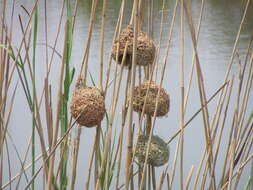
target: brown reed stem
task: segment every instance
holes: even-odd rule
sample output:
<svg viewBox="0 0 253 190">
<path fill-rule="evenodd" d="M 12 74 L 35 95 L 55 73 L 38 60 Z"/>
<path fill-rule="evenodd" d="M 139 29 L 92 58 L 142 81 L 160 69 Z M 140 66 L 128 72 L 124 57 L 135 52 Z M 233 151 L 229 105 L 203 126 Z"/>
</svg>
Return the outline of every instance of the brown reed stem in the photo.
<svg viewBox="0 0 253 190">
<path fill-rule="evenodd" d="M 185 186 L 185 190 L 188 190 L 191 179 L 193 174 L 194 166 L 191 166 L 189 173 L 186 179 L 186 182 L 184 188 Z"/>
<path fill-rule="evenodd" d="M 189 80 L 188 86 L 186 92 L 184 103 L 185 103 L 184 108 L 184 112 L 186 112 L 187 105 L 190 92 L 192 84 L 192 80 L 194 69 L 194 65 L 195 67 L 196 62 L 194 54 L 194 50 L 193 50 L 192 55 L 192 59 L 191 70 L 190 72 L 188 82 Z M 198 24 L 196 32 L 196 41 L 198 42 L 200 32 L 201 22 L 202 24 L 203 13 L 205 2 L 205 0 L 201 0 L 201 6 L 199 16 Z"/>
<path fill-rule="evenodd" d="M 122 156 L 123 139 L 123 134 L 126 120 L 127 116 L 128 104 L 128 88 L 130 84 L 130 72 L 128 72 L 127 78 L 126 82 L 127 81 L 125 90 L 125 94 L 124 103 L 122 107 L 122 117 L 121 126 L 120 143 L 120 154 L 118 162 L 117 174 L 116 179 L 116 190 L 120 189 L 119 188 L 119 178 L 121 166 Z"/>
<path fill-rule="evenodd" d="M 107 4 L 107 0 L 103 0 L 102 16 L 101 20 L 102 20 L 101 26 L 100 37 L 100 43 L 99 60 L 100 65 L 99 76 L 99 88 L 102 94 L 103 94 L 103 73 L 104 55 L 104 40 L 105 26 L 106 14 Z M 100 131 L 101 125 L 101 124 L 97 126 L 96 133 L 96 143 L 95 148 L 96 146 L 95 161 L 95 169 L 94 176 L 95 182 L 98 176 L 98 163 L 100 147 L 100 135 L 101 129 Z M 109 165 L 109 162 L 108 163 Z"/>
<path fill-rule="evenodd" d="M 92 168 L 92 166 L 94 158 L 96 147 L 96 137 L 94 140 L 93 147 L 91 153 L 91 157 L 89 162 L 88 175 L 87 180 L 85 184 L 85 189 L 88 190 L 89 189 L 90 179 Z"/>
<path fill-rule="evenodd" d="M 131 162 L 132 164 L 133 155 L 132 150 L 133 142 L 133 138 L 132 136 L 133 132 L 132 128 L 133 120 L 132 122 L 133 112 L 133 94 L 135 82 L 136 64 L 136 53 L 137 43 L 138 29 L 139 9 L 138 11 L 139 0 L 135 0 L 134 3 L 134 28 L 133 47 L 133 54 L 131 70 L 129 70 L 129 72 L 131 71 L 131 77 L 130 96 L 128 112 L 128 127 L 127 146 L 126 165 L 125 175 L 125 179 L 126 183 L 125 188 L 127 190 L 129 189 L 129 185 L 131 178 L 132 175 L 133 177 L 133 168 Z"/>
<path fill-rule="evenodd" d="M 52 149 L 45 161 L 48 162 L 53 155 L 55 155 L 55 152 L 59 145 L 61 145 L 61 144 L 67 136 L 71 130 L 75 125 L 76 123 L 76 119 L 73 124 L 69 127 L 65 133 L 57 142 L 53 148 L 52 146 Z M 25 189 L 29 189 L 28 188 L 32 183 L 38 175 L 41 170 L 45 167 L 45 164 L 43 164 L 32 177 L 28 184 L 26 185 Z M 82 113 L 80 113 L 80 115 L 76 118 L 78 119 Z"/>
<path fill-rule="evenodd" d="M 80 71 L 80 75 L 83 79 L 83 83 L 86 85 L 88 65 L 88 61 L 89 55 L 90 46 L 92 35 L 93 28 L 95 19 L 95 15 L 97 6 L 97 0 L 92 0 L 92 5 L 90 18 L 88 34 L 88 37 L 86 46 L 84 50 L 84 54 L 83 56 L 82 63 Z"/>
<path fill-rule="evenodd" d="M 197 44 L 194 26 L 193 25 L 192 17 L 189 12 L 189 8 L 187 6 L 185 0 L 183 3 L 184 7 L 187 17 L 188 23 L 190 30 L 191 36 L 195 54 L 196 60 L 196 67 L 198 82 L 200 97 L 200 101 L 202 106 L 205 105 L 206 101 L 206 97 L 204 84 L 203 81 L 203 77 L 202 73 L 199 59 L 197 49 Z M 207 107 L 204 107 L 202 114 L 204 123 L 205 137 L 206 143 L 206 147 L 208 151 L 209 158 L 208 159 L 209 164 L 208 162 L 209 171 L 211 176 L 212 186 L 213 189 L 216 189 L 214 173 L 212 173 L 213 155 L 212 145 L 211 141 L 210 130 L 209 116 L 208 109 Z M 210 151 L 210 155 L 209 153 Z"/>
<path fill-rule="evenodd" d="M 221 86 L 207 101 L 206 104 L 199 109 L 198 109 L 197 113 L 196 111 L 194 115 L 193 113 L 193 116 L 185 123 L 184 128 L 186 128 L 191 122 L 203 109 L 203 108 L 209 104 L 223 89 L 228 83 L 227 81 L 226 83 Z M 170 139 L 167 143 L 168 144 L 170 144 L 174 139 L 176 137 L 180 134 L 181 130 L 181 129 L 177 131 Z"/>
<path fill-rule="evenodd" d="M 64 69 L 66 57 L 67 39 L 66 41 L 67 35 L 67 31 L 65 26 L 65 36 L 63 52 L 63 58 L 61 66 L 61 70 L 60 74 L 58 94 L 57 112 L 56 121 L 53 136 L 52 144 L 53 146 L 51 147 L 55 147 L 56 145 L 58 133 L 60 120 L 60 113 L 62 102 L 62 92 L 63 83 Z M 50 190 L 52 187 L 52 179 L 54 166 L 55 154 L 53 154 L 49 161 L 49 172 L 47 182 L 47 189 Z"/>
<path fill-rule="evenodd" d="M 183 164 L 184 162 L 183 158 L 184 152 L 184 126 L 184 104 L 185 94 L 184 96 L 185 91 L 184 86 L 184 15 L 183 0 L 181 0 L 180 3 L 181 3 L 180 18 L 180 61 L 179 59 L 180 64 L 180 68 L 179 72 L 180 78 L 180 90 L 181 94 L 180 107 L 180 127 L 181 131 L 179 141 L 180 139 L 180 185 L 181 189 L 184 189 L 184 172 L 183 168 L 184 168 Z"/>
<path fill-rule="evenodd" d="M 162 39 L 163 29 L 164 20 L 165 4 L 165 0 L 163 0 L 162 8 L 161 13 L 160 31 L 159 38 L 159 42 L 157 50 L 155 62 L 157 62 L 157 65 L 156 63 L 153 69 L 153 72 L 155 72 L 154 80 L 156 81 L 158 73 L 159 67 L 159 63 L 160 51 Z M 177 5 L 177 0 L 176 3 Z M 174 14 L 173 15 L 174 17 Z M 151 79 L 152 81 L 152 78 Z"/>
<path fill-rule="evenodd" d="M 78 136 L 74 139 L 73 146 L 73 151 L 72 158 L 73 156 L 72 163 L 72 170 L 71 174 L 72 173 L 71 177 L 70 188 L 72 190 L 74 190 L 76 177 L 77 167 L 78 156 L 80 143 L 81 130 L 81 126 L 78 126 L 77 135 Z"/>
<path fill-rule="evenodd" d="M 100 187 L 100 182 L 102 174 L 104 171 L 104 165 L 107 160 L 111 145 L 111 139 L 113 123 L 114 118 L 116 110 L 116 105 L 117 105 L 120 87 L 120 85 L 122 78 L 123 67 L 126 60 L 126 55 L 128 44 L 128 42 L 125 47 L 122 61 L 121 66 L 120 76 L 119 81 L 117 86 L 116 87 L 117 79 L 116 81 L 117 73 L 117 65 L 115 65 L 116 69 L 115 74 L 114 86 L 112 99 L 112 103 L 110 109 L 109 123 L 109 127 L 108 127 L 105 139 L 105 147 L 103 153 L 105 157 L 103 158 L 98 176 L 98 177 L 96 180 L 96 189 L 98 190 Z M 107 171 L 109 166 L 107 164 Z"/>
</svg>

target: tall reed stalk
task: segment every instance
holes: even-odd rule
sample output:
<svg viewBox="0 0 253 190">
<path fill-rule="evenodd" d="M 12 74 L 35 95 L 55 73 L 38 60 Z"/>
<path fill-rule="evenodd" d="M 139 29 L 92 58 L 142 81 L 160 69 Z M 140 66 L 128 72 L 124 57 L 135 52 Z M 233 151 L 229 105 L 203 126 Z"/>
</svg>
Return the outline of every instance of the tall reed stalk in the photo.
<svg viewBox="0 0 253 190">
<path fill-rule="evenodd" d="M 35 10 L 33 22 L 33 47 L 32 64 L 32 73 L 33 71 L 32 80 L 33 97 L 32 110 L 32 147 L 32 175 L 34 175 L 35 171 L 35 120 L 36 116 L 35 107 L 36 86 L 35 79 L 36 81 L 36 52 L 37 40 L 38 22 L 38 5 L 36 5 Z M 34 189 L 34 181 L 32 184 L 32 189 Z"/>
<path fill-rule="evenodd" d="M 65 64 L 65 72 L 64 87 L 64 91 L 62 96 L 61 105 L 60 117 L 61 123 L 61 137 L 64 136 L 64 135 L 69 127 L 68 106 L 70 90 L 70 86 L 73 80 L 74 72 L 75 70 L 70 68 L 72 50 L 73 26 L 73 21 L 72 8 L 70 0 L 66 0 L 67 15 L 67 19 L 65 29 L 66 41 Z M 67 189 L 68 177 L 67 173 L 68 155 L 68 138 L 65 138 L 64 142 L 61 147 L 61 155 L 60 177 L 60 189 Z"/>
</svg>

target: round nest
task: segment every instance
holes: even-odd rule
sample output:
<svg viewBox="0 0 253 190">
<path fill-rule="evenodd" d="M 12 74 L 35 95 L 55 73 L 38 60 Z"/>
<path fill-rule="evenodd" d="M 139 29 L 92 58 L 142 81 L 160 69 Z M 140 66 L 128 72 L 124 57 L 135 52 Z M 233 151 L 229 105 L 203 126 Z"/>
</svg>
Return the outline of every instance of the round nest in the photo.
<svg viewBox="0 0 253 190">
<path fill-rule="evenodd" d="M 169 158 L 169 149 L 167 145 L 160 137 L 156 136 L 152 136 L 151 139 L 150 150 L 148 156 L 147 163 L 151 165 L 156 167 L 164 165 L 168 160 Z M 145 135 L 140 135 L 136 146 L 136 151 L 135 155 L 138 159 L 139 162 L 142 166 L 145 162 L 145 157 L 148 144 L 148 141 L 149 137 Z"/>
<path fill-rule="evenodd" d="M 148 88 L 150 82 L 150 85 L 147 97 L 144 113 L 150 115 L 150 116 L 154 116 L 156 101 L 159 89 L 159 85 L 158 85 L 152 81 L 145 81 L 139 86 L 135 87 L 133 94 L 133 108 L 135 112 L 139 112 L 141 113 L 143 109 L 144 103 Z M 164 88 L 161 88 L 160 93 L 158 100 L 158 104 L 156 116 L 159 117 L 164 116 L 169 112 L 170 102 L 169 96 Z"/>
<path fill-rule="evenodd" d="M 131 66 L 132 62 L 133 48 L 133 44 L 134 30 L 132 26 L 133 25 L 128 25 L 127 28 L 123 29 L 119 36 L 119 38 L 115 40 L 115 41 L 112 47 L 112 56 L 115 61 L 117 61 L 117 57 L 118 55 L 118 64 L 121 64 L 123 57 L 126 44 L 128 44 L 127 46 L 126 55 L 126 59 L 124 65 L 127 66 Z M 137 38 L 137 43 L 136 60 L 136 64 L 139 65 L 145 66 L 150 65 L 153 63 L 155 56 L 156 48 L 154 43 L 152 39 L 145 33 L 141 31 L 140 31 Z M 117 50 L 117 49 L 119 45 L 119 51 L 117 55 Z"/>
<path fill-rule="evenodd" d="M 80 80 L 78 80 L 76 86 L 76 88 L 73 95 L 71 104 L 70 109 L 71 107 L 71 114 L 75 120 L 76 119 L 77 119 L 77 123 L 83 126 L 90 127 L 92 127 L 98 125 L 102 120 L 104 116 L 105 112 L 105 107 L 104 98 L 101 94 L 98 88 L 94 87 L 80 87 L 82 86 Z"/>
</svg>

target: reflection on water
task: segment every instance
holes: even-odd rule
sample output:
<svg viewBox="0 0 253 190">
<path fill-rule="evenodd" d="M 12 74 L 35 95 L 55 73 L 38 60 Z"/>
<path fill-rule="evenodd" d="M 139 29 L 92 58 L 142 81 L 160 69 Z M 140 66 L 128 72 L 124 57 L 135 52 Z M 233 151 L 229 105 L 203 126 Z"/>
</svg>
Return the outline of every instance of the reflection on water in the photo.
<svg viewBox="0 0 253 190">
<path fill-rule="evenodd" d="M 243 13 L 241 7 L 246 4 L 236 0 L 207 0 L 205 6 L 198 46 L 199 55 L 204 75 L 204 80 L 208 97 L 220 87 L 223 81 L 229 61 L 235 39 Z M 166 74 L 164 82 L 164 86 L 170 94 L 171 100 L 171 110 L 167 118 L 158 119 L 156 124 L 155 133 L 165 139 L 169 139 L 179 128 L 179 107 L 180 103 L 179 74 L 179 37 L 180 29 L 179 18 L 177 16 L 175 28 L 173 34 L 172 46 L 169 52 L 168 65 L 166 69 Z M 20 86 L 18 92 L 10 125 L 10 131 L 21 154 L 24 155 L 28 143 L 29 135 L 31 135 L 31 116 L 28 111 L 27 103 L 24 101 L 24 95 Z M 185 177 L 192 164 L 197 167 L 204 146 L 204 135 L 201 116 L 198 116 L 185 131 Z M 77 74 L 80 66 L 87 37 L 89 19 L 91 4 L 91 0 L 84 0 L 80 2 L 78 9 L 74 34 L 74 42 L 72 58 L 73 66 L 77 68 Z M 81 140 L 81 145 L 79 157 L 76 189 L 83 189 L 87 173 L 89 154 L 95 132 L 95 129 L 83 129 Z M 89 70 L 93 76 L 97 79 L 99 67 L 98 63 L 99 51 L 99 43 L 100 21 L 102 6 L 102 1 L 99 1 L 89 60 Z M 108 62 L 108 58 L 121 1 L 111 1 L 108 4 L 108 14 L 105 31 L 105 66 Z M 53 45 L 56 35 L 62 5 L 62 1 L 48 1 L 48 7 L 47 11 L 49 44 Z M 253 27 L 253 5 L 252 2 L 243 27 L 238 49 L 241 59 L 243 60 Z M 15 24 L 13 39 L 14 46 L 19 46 L 21 39 L 21 33 L 17 16 L 21 14 L 23 22 L 27 24 L 27 16 L 19 5 L 23 5 L 30 11 L 33 5 L 30 0 L 15 1 Z M 174 4 L 171 0 L 166 6 L 164 27 L 161 45 L 162 46 L 159 64 L 162 63 L 165 48 L 167 43 Z M 45 47 L 38 47 L 37 66 L 37 83 L 42 85 L 45 74 Z M 200 107 L 198 93 L 197 84 L 193 84 L 193 87 L 189 97 L 190 100 L 186 114 L 187 120 Z M 158 45 L 160 29 L 160 20 L 161 16 L 162 0 L 157 0 L 154 6 L 154 39 Z M 185 56 L 186 82 L 188 85 L 188 74 L 190 70 L 192 50 L 190 35 L 187 30 L 185 42 Z M 50 80 L 55 89 L 52 93 L 56 96 L 60 60 L 56 55 L 50 76 Z M 40 7 L 39 42 L 45 42 L 44 11 L 44 3 L 40 3 Z M 195 25 L 197 25 L 198 16 L 200 8 L 200 1 L 193 1 L 191 5 L 194 18 Z M 131 0 L 126 3 L 123 25 L 126 26 L 129 21 L 132 4 Z M 63 29 L 63 24 L 56 50 L 62 53 L 63 41 Z M 12 174 L 18 173 L 20 167 L 16 158 L 11 158 L 16 164 L 12 165 Z M 118 109 L 115 121 L 114 129 L 117 130 L 120 123 L 120 109 Z M 176 141 L 170 145 L 171 155 L 175 155 Z M 210 113 L 213 113 L 215 106 L 215 102 L 209 105 Z M 11 10 L 12 1 L 8 1 L 7 12 Z M 238 68 L 235 64 L 232 69 L 233 73 L 238 72 Z M 111 100 L 109 92 L 107 99 L 107 109 Z M 178 173 L 176 173 L 175 190 L 178 185 Z M 223 160 L 218 160 L 217 169 L 221 165 Z M 243 183 L 247 178 L 248 174 L 243 176 Z M 252 100 L 247 107 L 252 108 Z M 147 24 L 144 24 L 144 30 L 147 30 Z M 227 124 L 229 125 L 232 118 L 229 118 Z M 172 166 L 173 159 L 171 156 L 170 162 Z M 226 144 L 224 143 L 221 148 L 225 148 Z M 5 181 L 7 181 L 7 174 L 5 174 Z M 220 171 L 216 171 L 219 177 Z M 159 167 L 158 172 L 163 170 Z M 21 182 L 25 185 L 25 180 Z M 46 118 L 42 118 L 44 122 Z M 125 80 L 125 75 L 123 85 Z"/>
</svg>

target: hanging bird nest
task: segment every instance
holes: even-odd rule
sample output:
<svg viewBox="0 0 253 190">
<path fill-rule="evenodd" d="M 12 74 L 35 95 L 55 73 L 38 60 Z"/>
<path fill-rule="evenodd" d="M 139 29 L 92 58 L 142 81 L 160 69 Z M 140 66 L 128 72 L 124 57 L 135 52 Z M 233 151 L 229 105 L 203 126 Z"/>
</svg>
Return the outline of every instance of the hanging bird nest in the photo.
<svg viewBox="0 0 253 190">
<path fill-rule="evenodd" d="M 133 25 L 128 25 L 127 28 L 123 29 L 119 36 L 119 38 L 115 40 L 115 41 L 112 47 L 112 56 L 115 61 L 119 60 L 118 61 L 118 64 L 121 64 L 123 58 L 124 52 L 126 46 L 127 44 L 126 55 L 126 59 L 124 63 L 125 66 L 129 66 L 130 67 L 132 63 L 133 49 L 133 44 L 134 30 L 132 26 Z M 137 39 L 136 63 L 138 65 L 146 66 L 152 64 L 154 60 L 155 56 L 156 48 L 154 43 L 152 39 L 145 33 L 141 31 L 140 30 Z M 118 53 L 117 55 L 117 51 L 118 49 Z M 118 60 L 117 58 L 118 55 Z"/>
<path fill-rule="evenodd" d="M 169 148 L 167 145 L 160 137 L 156 136 L 152 136 L 151 139 L 150 147 L 148 155 L 147 163 L 151 165 L 156 167 L 164 165 L 168 160 L 169 158 Z M 136 147 L 136 151 L 135 155 L 137 158 L 140 164 L 143 165 L 145 162 L 145 158 L 148 144 L 149 136 L 143 135 L 143 134 L 139 136 Z"/>
<path fill-rule="evenodd" d="M 147 98 L 146 104 L 145 106 L 144 113 L 150 115 L 150 116 L 154 116 L 155 109 L 157 97 L 159 89 L 159 85 L 152 81 L 145 81 L 140 85 L 134 88 L 133 97 L 133 108 L 135 112 L 142 112 L 145 100 L 146 95 L 147 93 Z M 160 93 L 158 100 L 158 104 L 156 116 L 159 117 L 164 116 L 169 112 L 170 102 L 169 96 L 164 88 L 161 88 Z M 148 88 L 149 84 L 150 84 L 148 95 L 147 92 Z"/>
<path fill-rule="evenodd" d="M 98 125 L 102 120 L 104 116 L 105 112 L 105 107 L 104 98 L 101 94 L 98 88 L 94 87 L 83 87 L 81 81 L 83 80 L 78 80 L 76 84 L 76 88 L 73 95 L 71 104 L 70 108 L 71 110 L 71 114 L 75 120 L 76 119 L 77 119 L 77 123 L 81 125 L 81 126 L 92 127 Z"/>
</svg>

